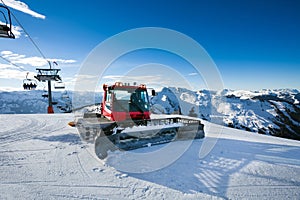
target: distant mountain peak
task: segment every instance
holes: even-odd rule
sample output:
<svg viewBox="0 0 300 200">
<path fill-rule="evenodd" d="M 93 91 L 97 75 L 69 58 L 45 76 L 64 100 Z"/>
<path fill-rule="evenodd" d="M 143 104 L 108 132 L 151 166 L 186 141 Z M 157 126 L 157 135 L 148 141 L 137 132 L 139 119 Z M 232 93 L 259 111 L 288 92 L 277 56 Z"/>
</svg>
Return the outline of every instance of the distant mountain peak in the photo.
<svg viewBox="0 0 300 200">
<path fill-rule="evenodd" d="M 164 108 L 164 112 L 167 114 L 180 111 L 181 114 L 188 115 L 192 112 L 190 111 L 196 112 L 197 116 L 203 119 L 231 127 L 259 133 L 295 139 L 300 139 L 300 92 L 296 89 L 265 89 L 258 91 L 237 90 L 225 89 L 221 91 L 217 91 L 201 90 L 196 92 L 186 89 L 169 87 L 171 88 L 163 88 L 156 97 L 152 98 L 152 105 L 158 107 L 158 105 Z M 162 96 L 169 100 L 162 102 Z"/>
</svg>

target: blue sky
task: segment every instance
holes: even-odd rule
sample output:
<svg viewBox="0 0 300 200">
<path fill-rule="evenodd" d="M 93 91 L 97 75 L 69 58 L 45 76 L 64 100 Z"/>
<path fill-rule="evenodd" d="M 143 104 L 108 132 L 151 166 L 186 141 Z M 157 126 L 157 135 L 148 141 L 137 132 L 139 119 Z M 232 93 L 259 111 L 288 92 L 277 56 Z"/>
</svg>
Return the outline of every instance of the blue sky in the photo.
<svg viewBox="0 0 300 200">
<path fill-rule="evenodd" d="M 300 1 L 294 0 L 194 0 L 176 1 L 166 0 L 162 1 L 156 0 L 149 1 L 135 0 L 104 1 L 100 0 L 75 1 L 43 0 L 21 0 L 28 6 L 28 10 L 11 8 L 11 10 L 42 51 L 47 58 L 58 61 L 59 65 L 62 69 L 62 76 L 70 90 L 83 61 L 96 46 L 107 38 L 126 30 L 143 27 L 160 27 L 172 29 L 187 35 L 202 45 L 216 64 L 222 77 L 225 88 L 257 90 L 265 88 L 293 88 L 300 89 L 300 11 Z M 21 88 L 22 80 L 28 70 L 34 74 L 35 65 L 33 61 L 39 62 L 40 55 L 21 29 L 21 35 L 14 40 L 0 38 L 0 51 L 2 55 L 14 62 L 22 55 L 28 60 L 19 60 L 16 64 L 22 66 L 25 70 L 20 70 L 8 65 L 4 60 L 0 59 L 0 88 Z M 172 67 L 190 81 L 194 89 L 200 89 L 204 87 L 202 77 L 193 74 L 192 66 L 185 65 L 185 61 L 163 52 L 147 51 L 126 56 L 128 60 L 121 58 L 117 63 L 129 66 L 131 62 L 140 64 L 154 62 L 168 65 Z M 119 70 L 109 70 L 106 75 L 118 77 Z M 14 0 L 3 0 L 8 5 L 14 4 Z M 14 17 L 13 24 L 19 26 Z"/>
</svg>

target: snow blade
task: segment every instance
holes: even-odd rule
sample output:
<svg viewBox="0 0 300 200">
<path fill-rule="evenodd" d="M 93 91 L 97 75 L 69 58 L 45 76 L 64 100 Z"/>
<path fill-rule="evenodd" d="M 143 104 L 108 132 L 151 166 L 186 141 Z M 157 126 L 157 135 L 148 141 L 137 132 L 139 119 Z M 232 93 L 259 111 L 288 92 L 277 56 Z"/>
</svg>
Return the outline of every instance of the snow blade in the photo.
<svg viewBox="0 0 300 200">
<path fill-rule="evenodd" d="M 71 122 L 68 122 L 68 125 L 72 127 L 75 127 L 76 125 L 77 124 L 73 121 L 69 121 Z"/>
<path fill-rule="evenodd" d="M 113 144 L 109 138 L 104 135 L 101 134 L 96 140 L 95 143 L 95 152 L 98 158 L 103 159 L 107 157 L 107 154 L 109 150 L 113 151 L 117 149 L 115 145 Z"/>
</svg>

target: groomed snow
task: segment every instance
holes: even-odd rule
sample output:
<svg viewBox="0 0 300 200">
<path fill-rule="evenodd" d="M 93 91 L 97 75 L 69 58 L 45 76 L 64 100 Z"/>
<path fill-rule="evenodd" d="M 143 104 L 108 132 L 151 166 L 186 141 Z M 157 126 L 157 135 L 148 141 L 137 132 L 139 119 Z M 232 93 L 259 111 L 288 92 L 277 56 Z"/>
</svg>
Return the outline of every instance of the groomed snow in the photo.
<svg viewBox="0 0 300 200">
<path fill-rule="evenodd" d="M 245 131 L 227 128 L 205 122 L 206 139 L 194 141 L 178 160 L 166 167 L 149 173 L 132 173 L 122 172 L 115 169 L 116 164 L 130 165 L 127 155 L 133 152 L 110 152 L 109 157 L 104 161 L 97 160 L 93 152 L 93 146 L 82 142 L 77 134 L 77 130 L 66 125 L 75 117 L 71 114 L 35 115 L 0 115 L 0 172 L 1 178 L 0 199 L 300 199 L 300 163 L 299 159 L 300 147 L 300 142 L 291 140 L 256 134 L 252 134 Z M 199 150 L 205 144 L 214 144 L 214 148 L 203 158 L 199 158 Z M 158 150 L 162 146 L 152 146 L 147 148 L 135 150 L 134 153 L 145 153 Z M 184 141 L 174 142 L 175 150 L 183 145 Z M 147 169 L 148 163 L 141 163 Z M 134 161 L 139 164 L 139 159 Z"/>
</svg>

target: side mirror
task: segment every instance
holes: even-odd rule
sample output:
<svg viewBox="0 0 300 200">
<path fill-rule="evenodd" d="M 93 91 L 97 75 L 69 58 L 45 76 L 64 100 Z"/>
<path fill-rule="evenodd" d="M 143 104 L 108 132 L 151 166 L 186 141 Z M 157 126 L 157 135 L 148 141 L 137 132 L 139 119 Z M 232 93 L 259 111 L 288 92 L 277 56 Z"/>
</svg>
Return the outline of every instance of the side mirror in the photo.
<svg viewBox="0 0 300 200">
<path fill-rule="evenodd" d="M 155 90 L 153 88 L 151 91 L 151 95 L 154 96 L 158 95 L 157 94 Z"/>
</svg>

